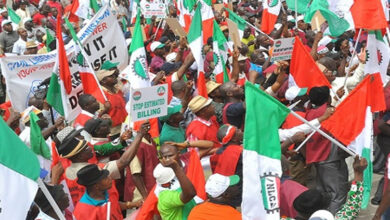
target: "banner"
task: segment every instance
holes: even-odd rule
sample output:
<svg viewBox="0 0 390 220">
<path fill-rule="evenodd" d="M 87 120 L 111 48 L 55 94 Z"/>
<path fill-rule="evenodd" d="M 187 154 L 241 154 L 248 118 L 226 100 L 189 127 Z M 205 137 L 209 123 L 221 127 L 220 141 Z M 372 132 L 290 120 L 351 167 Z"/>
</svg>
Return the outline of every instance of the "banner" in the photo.
<svg viewBox="0 0 390 220">
<path fill-rule="evenodd" d="M 154 118 L 167 115 L 167 107 L 168 99 L 167 101 L 168 88 L 166 83 L 162 85 L 158 85 L 150 87 L 143 88 L 137 89 L 132 89 L 130 93 L 131 95 L 130 108 L 131 118 L 133 122 Z"/>
<path fill-rule="evenodd" d="M 284 38 L 280 39 L 276 39 L 274 45 L 272 55 L 271 62 L 273 62 L 281 60 L 287 60 L 291 59 L 293 49 L 294 39 L 296 38 Z"/>
<path fill-rule="evenodd" d="M 57 57 L 57 50 L 45 54 L 33 55 L 11 56 L 0 58 L 1 71 L 6 80 L 7 93 L 15 110 L 22 112 L 27 106 L 29 98 L 34 95 L 42 81 L 50 77 L 53 71 Z M 101 65 L 107 60 L 114 62 L 119 62 L 119 68 L 124 69 L 128 64 L 128 55 L 127 46 L 121 29 L 115 17 L 107 7 L 103 7 L 91 20 L 83 29 L 79 31 L 78 36 L 84 47 L 88 59 L 95 71 L 99 70 Z M 78 98 L 82 93 L 82 88 L 80 76 L 78 72 L 78 65 L 76 61 L 76 49 L 72 40 L 68 45 L 66 45 L 69 64 L 72 76 L 72 83 L 73 89 L 72 93 L 63 97 L 63 101 L 66 100 L 65 117 L 69 121 L 73 120 L 81 110 L 78 104 Z"/>
<path fill-rule="evenodd" d="M 111 12 L 107 5 L 100 9 L 96 15 L 81 29 L 77 35 L 82 44 L 87 55 L 87 59 L 91 64 L 95 71 L 99 70 L 101 66 L 104 62 L 108 60 L 112 62 L 120 62 L 118 67 L 121 71 L 128 65 L 129 59 L 127 45 L 121 27 L 120 27 L 115 15 Z"/>
<path fill-rule="evenodd" d="M 21 112 L 28 106 L 28 101 L 39 89 L 39 85 L 46 79 L 50 78 L 54 70 L 53 71 L 57 57 L 56 50 L 47 54 L 39 55 L 30 55 L 18 56 L 4 57 L 0 59 L 2 71 L 6 79 L 7 93 L 15 110 Z M 77 58 L 73 45 L 67 48 L 67 55 L 69 62 L 70 71 L 72 76 L 72 92 L 68 94 L 63 93 L 63 98 L 62 96 L 63 103 L 66 103 L 65 114 L 65 118 L 69 121 L 73 120 L 81 110 L 78 104 L 78 98 L 83 92 L 81 81 L 78 69 Z"/>
</svg>

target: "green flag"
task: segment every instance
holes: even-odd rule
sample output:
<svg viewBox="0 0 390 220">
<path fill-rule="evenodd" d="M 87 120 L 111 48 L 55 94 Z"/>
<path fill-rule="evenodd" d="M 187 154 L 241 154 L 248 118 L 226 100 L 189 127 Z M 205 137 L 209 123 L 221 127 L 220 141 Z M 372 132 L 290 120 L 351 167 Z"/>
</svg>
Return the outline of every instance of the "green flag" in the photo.
<svg viewBox="0 0 390 220">
<path fill-rule="evenodd" d="M 50 52 L 51 50 L 49 46 L 55 39 L 50 33 L 50 31 L 46 28 L 45 27 L 46 31 L 46 46 L 47 52 Z"/>
<path fill-rule="evenodd" d="M 337 37 L 344 33 L 349 27 L 350 26 L 348 22 L 343 18 L 338 17 L 335 13 L 329 10 L 329 5 L 327 1 L 321 0 L 313 0 L 313 1 L 307 11 L 304 20 L 306 23 L 310 23 L 313 17 L 317 11 L 320 11 L 321 15 L 325 18 L 328 23 L 329 29 L 331 36 L 336 37 Z"/>
<path fill-rule="evenodd" d="M 49 149 L 42 134 L 41 129 L 37 123 L 40 119 L 39 118 L 35 113 L 31 112 L 30 115 L 30 140 L 31 150 L 38 155 L 42 155 L 44 158 L 49 159 L 51 158 L 50 150 Z"/>
<path fill-rule="evenodd" d="M 11 21 L 16 24 L 20 24 L 18 23 L 22 20 L 21 19 L 12 8 L 8 7 L 7 6 L 8 12 L 8 14 Z"/>
<path fill-rule="evenodd" d="M 281 155 L 280 142 L 278 132 L 280 126 L 290 112 L 288 108 L 277 100 L 247 81 L 245 85 L 246 111 L 244 137 L 244 148 L 248 150 L 253 150 L 262 155 L 276 159 L 280 159 Z"/>
<path fill-rule="evenodd" d="M 122 24 L 123 32 L 126 33 L 127 31 L 127 22 L 125 17 L 123 15 L 122 20 Z"/>
<path fill-rule="evenodd" d="M 61 115 L 64 116 L 64 110 L 62 100 L 61 92 L 61 88 L 59 82 L 58 75 L 54 73 L 52 73 L 46 99 L 49 104 Z"/>
<path fill-rule="evenodd" d="M 305 14 L 308 8 L 308 6 L 311 0 L 286 0 L 286 3 L 289 9 L 293 10 L 291 11 L 296 11 L 301 14 Z M 297 6 L 297 11 L 295 8 L 295 3 Z"/>
<path fill-rule="evenodd" d="M 96 14 L 100 9 L 100 8 L 96 0 L 90 0 L 90 6 L 94 11 Z"/>
<path fill-rule="evenodd" d="M 75 31 L 72 24 L 69 22 L 68 18 L 66 18 L 64 19 L 67 26 L 69 30 L 73 40 L 75 43 L 79 43 L 79 40 Z"/>
<path fill-rule="evenodd" d="M 229 19 L 236 23 L 238 27 L 238 28 L 240 31 L 244 31 L 245 27 L 246 29 L 247 24 L 245 20 L 241 17 L 229 9 L 228 8 L 224 8 L 229 12 Z"/>
</svg>

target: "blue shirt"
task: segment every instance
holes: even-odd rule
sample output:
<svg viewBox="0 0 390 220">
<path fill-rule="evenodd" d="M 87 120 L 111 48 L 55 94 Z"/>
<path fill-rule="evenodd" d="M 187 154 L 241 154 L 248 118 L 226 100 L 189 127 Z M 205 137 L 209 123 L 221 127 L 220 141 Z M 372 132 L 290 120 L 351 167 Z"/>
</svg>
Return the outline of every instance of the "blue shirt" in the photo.
<svg viewBox="0 0 390 220">
<path fill-rule="evenodd" d="M 80 202 L 94 206 L 101 206 L 108 202 L 109 196 L 107 191 L 105 191 L 105 199 L 103 200 L 96 200 L 89 196 L 87 192 L 88 191 L 86 191 L 80 200 Z"/>
</svg>

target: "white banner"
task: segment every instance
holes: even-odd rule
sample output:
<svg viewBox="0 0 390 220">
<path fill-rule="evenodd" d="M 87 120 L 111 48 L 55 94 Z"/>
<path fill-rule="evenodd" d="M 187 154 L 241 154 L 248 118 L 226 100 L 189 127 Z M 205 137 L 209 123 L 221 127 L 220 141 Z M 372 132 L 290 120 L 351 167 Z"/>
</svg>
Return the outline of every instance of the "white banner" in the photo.
<svg viewBox="0 0 390 220">
<path fill-rule="evenodd" d="M 51 77 L 56 59 L 57 51 L 53 51 L 47 54 L 37 55 L 32 55 L 12 56 L 0 58 L 1 71 L 6 80 L 7 92 L 13 107 L 18 111 L 23 111 L 27 106 L 29 98 L 33 96 L 37 90 L 40 83 L 47 78 Z M 83 45 L 85 51 L 88 56 L 87 59 L 95 69 L 95 71 L 99 69 L 104 61 L 109 60 L 113 62 L 120 62 L 119 68 L 124 69 L 128 64 L 128 51 L 122 31 L 115 17 L 107 7 L 103 7 L 94 17 L 78 34 L 79 38 Z M 66 45 L 69 63 L 71 69 L 73 90 L 70 94 L 65 97 L 67 105 L 65 109 L 66 119 L 69 121 L 73 120 L 81 110 L 78 104 L 78 98 L 82 93 L 82 87 L 75 56 L 70 54 L 76 50 L 73 47 L 73 40 L 67 45 Z"/>
<path fill-rule="evenodd" d="M 141 7 L 141 11 L 144 18 L 151 18 L 152 16 L 156 16 L 156 18 L 165 18 L 166 16 L 166 6 L 162 1 L 156 0 L 154 1 L 141 1 L 140 5 Z"/>
<path fill-rule="evenodd" d="M 109 9 L 108 6 L 103 6 L 99 11 L 87 25 L 82 28 L 78 34 L 79 39 L 82 43 L 85 51 L 88 56 L 88 60 L 91 64 L 95 71 L 99 70 L 101 66 L 104 62 L 108 60 L 112 62 L 120 62 L 118 67 L 121 71 L 128 65 L 129 59 L 127 45 L 125 41 L 124 35 L 116 17 Z"/>
<path fill-rule="evenodd" d="M 137 89 L 132 89 L 130 93 L 131 95 L 130 106 L 131 118 L 133 122 L 154 118 L 167 115 L 168 95 L 168 88 L 166 83 L 162 85 L 158 85 L 150 87 L 143 88 Z"/>
</svg>

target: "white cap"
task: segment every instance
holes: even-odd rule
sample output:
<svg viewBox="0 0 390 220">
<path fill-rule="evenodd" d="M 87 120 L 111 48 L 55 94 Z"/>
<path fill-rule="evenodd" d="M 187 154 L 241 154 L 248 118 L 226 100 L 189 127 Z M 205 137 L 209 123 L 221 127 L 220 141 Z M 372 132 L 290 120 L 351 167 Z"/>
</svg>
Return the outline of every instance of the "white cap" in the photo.
<svg viewBox="0 0 390 220">
<path fill-rule="evenodd" d="M 161 185 L 161 184 L 165 184 L 170 182 L 175 176 L 175 174 L 172 168 L 168 167 L 164 167 L 160 162 L 155 168 L 153 172 L 153 175 L 156 180 L 157 183 Z"/>
<path fill-rule="evenodd" d="M 306 94 L 307 90 L 307 88 L 302 88 L 302 89 L 296 86 L 292 86 L 288 88 L 285 94 L 285 98 L 290 101 L 293 101 L 296 97 L 301 96 L 305 94 Z"/>
<path fill-rule="evenodd" d="M 151 48 L 151 52 L 154 52 L 155 50 L 156 49 L 161 48 L 165 46 L 166 45 L 158 41 L 154 41 L 153 43 L 152 41 L 150 48 Z"/>
<path fill-rule="evenodd" d="M 318 42 L 318 46 L 326 46 L 332 41 L 332 37 L 331 39 L 328 35 L 326 35 Z"/>
<path fill-rule="evenodd" d="M 3 20 L 1 24 L 3 28 L 4 25 L 12 23 L 12 21 L 10 20 Z"/>
<path fill-rule="evenodd" d="M 226 191 L 226 189 L 230 186 L 237 184 L 240 180 L 239 176 L 235 175 L 229 176 L 225 176 L 217 173 L 210 176 L 206 183 L 205 188 L 206 193 L 210 195 L 211 197 L 216 198 Z"/>
<path fill-rule="evenodd" d="M 304 15 L 300 15 L 298 16 L 297 17 L 297 21 L 304 20 Z"/>
<path fill-rule="evenodd" d="M 319 210 L 315 212 L 310 216 L 309 220 L 334 220 L 334 216 L 329 211 L 325 210 Z"/>
<path fill-rule="evenodd" d="M 171 63 L 175 62 L 176 56 L 177 58 L 177 53 L 175 52 L 171 52 L 173 53 L 169 53 L 166 57 L 167 58 L 165 58 L 167 62 L 173 62 Z"/>
<path fill-rule="evenodd" d="M 4 6 L 4 8 L 0 9 L 0 14 L 8 11 L 7 10 Z"/>
<path fill-rule="evenodd" d="M 27 22 L 27 21 L 31 21 L 33 20 L 29 17 L 25 17 L 27 18 L 24 18 L 22 22 L 23 22 L 23 24 Z"/>
</svg>

